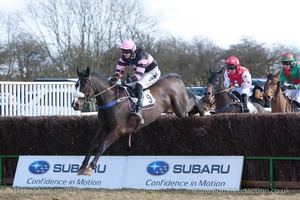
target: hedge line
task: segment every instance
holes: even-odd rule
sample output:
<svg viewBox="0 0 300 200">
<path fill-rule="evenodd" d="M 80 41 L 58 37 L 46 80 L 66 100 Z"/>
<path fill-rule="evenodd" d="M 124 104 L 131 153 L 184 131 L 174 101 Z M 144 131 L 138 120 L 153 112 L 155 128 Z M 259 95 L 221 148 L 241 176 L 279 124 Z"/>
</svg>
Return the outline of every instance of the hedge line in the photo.
<svg viewBox="0 0 300 200">
<path fill-rule="evenodd" d="M 203 116 L 185 117 L 180 119 L 172 115 L 164 115 L 151 124 L 132 135 L 131 147 L 128 146 L 128 136 L 123 136 L 106 151 L 104 155 L 233 155 L 256 156 L 285 156 L 300 157 L 300 114 L 280 114 L 221 114 L 210 116 Z M 42 117 L 0 117 L 0 155 L 7 155 L 14 154 L 21 155 L 84 155 L 87 148 L 97 128 L 97 116 L 46 116 Z M 275 168 L 275 180 L 300 181 L 300 161 L 278 161 Z M 243 180 L 269 180 L 269 167 L 267 161 L 247 161 L 244 166 Z"/>
</svg>

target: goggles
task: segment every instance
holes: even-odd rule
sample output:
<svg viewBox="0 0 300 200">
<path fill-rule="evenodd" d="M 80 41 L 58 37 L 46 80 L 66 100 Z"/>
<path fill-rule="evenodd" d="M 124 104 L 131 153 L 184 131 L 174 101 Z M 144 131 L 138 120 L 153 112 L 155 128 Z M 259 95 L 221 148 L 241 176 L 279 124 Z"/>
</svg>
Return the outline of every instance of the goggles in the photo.
<svg viewBox="0 0 300 200">
<path fill-rule="evenodd" d="M 283 65 L 290 65 L 290 62 L 283 61 L 282 64 Z"/>
<path fill-rule="evenodd" d="M 127 54 L 131 53 L 131 50 L 126 50 L 122 49 L 122 53 Z"/>
<path fill-rule="evenodd" d="M 231 70 L 235 70 L 236 68 L 236 66 L 234 65 L 227 65 L 227 69 Z"/>
</svg>

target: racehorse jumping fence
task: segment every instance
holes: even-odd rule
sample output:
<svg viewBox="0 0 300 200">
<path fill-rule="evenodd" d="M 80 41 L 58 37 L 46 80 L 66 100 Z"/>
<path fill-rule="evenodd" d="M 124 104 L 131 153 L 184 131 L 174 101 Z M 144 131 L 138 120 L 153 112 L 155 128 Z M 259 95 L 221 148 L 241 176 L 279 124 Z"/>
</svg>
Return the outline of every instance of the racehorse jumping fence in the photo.
<svg viewBox="0 0 300 200">
<path fill-rule="evenodd" d="M 276 188 L 288 188 L 299 189 L 300 187 L 300 182 L 284 181 L 276 181 L 274 176 L 275 162 L 276 161 L 300 161 L 300 157 L 279 157 L 257 156 L 245 156 L 244 159 L 247 160 L 252 160 L 256 161 L 259 160 L 265 160 L 269 161 L 269 181 L 267 181 L 268 186 L 267 184 L 266 186 L 266 181 L 246 180 L 242 180 L 242 184 L 240 185 L 244 188 L 248 188 L 246 187 L 252 188 L 256 187 L 257 188 L 268 188 L 273 191 Z M 3 185 L 12 184 L 13 182 L 13 177 L 8 177 L 4 180 L 3 166 L 4 162 L 3 164 L 4 159 L 17 159 L 20 157 L 17 155 L 0 155 L 0 186 Z"/>
</svg>

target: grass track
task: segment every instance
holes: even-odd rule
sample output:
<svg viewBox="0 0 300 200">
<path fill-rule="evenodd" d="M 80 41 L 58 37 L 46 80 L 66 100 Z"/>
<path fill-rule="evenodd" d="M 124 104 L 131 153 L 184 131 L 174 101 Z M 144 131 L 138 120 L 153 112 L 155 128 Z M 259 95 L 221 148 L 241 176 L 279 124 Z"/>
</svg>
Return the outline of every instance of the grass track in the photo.
<svg viewBox="0 0 300 200">
<path fill-rule="evenodd" d="M 48 189 L 42 188 L 16 188 L 4 186 L 0 186 L 0 199 L 18 200 L 22 199 L 23 200 L 66 200 L 70 199 L 75 200 L 85 200 L 87 199 L 92 200 L 96 199 L 107 200 L 151 200 L 155 199 L 164 200 L 197 200 L 202 199 L 206 200 L 213 199 L 213 200 L 220 199 L 233 199 L 244 200 L 248 199 L 273 200 L 280 200 L 284 199 L 295 200 L 300 200 L 300 190 L 284 189 L 277 189 L 273 192 L 266 189 L 259 189 L 255 188 L 247 189 L 243 189 L 237 192 L 202 191 L 180 190 L 161 190 L 157 191 L 141 190 L 132 190 L 128 189 L 118 190 L 89 189 L 63 188 L 52 188 Z"/>
</svg>

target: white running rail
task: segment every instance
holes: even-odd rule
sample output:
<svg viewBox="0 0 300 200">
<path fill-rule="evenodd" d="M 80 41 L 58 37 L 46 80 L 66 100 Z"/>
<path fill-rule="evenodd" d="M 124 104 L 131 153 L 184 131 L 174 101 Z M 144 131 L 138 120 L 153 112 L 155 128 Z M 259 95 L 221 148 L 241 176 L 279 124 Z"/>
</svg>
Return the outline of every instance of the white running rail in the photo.
<svg viewBox="0 0 300 200">
<path fill-rule="evenodd" d="M 71 105 L 73 100 L 73 93 L 75 90 L 75 82 L 8 82 L 0 81 L 0 116 L 39 116 L 60 115 L 64 115 L 68 116 L 73 115 L 80 115 L 81 111 L 74 111 Z"/>
</svg>

